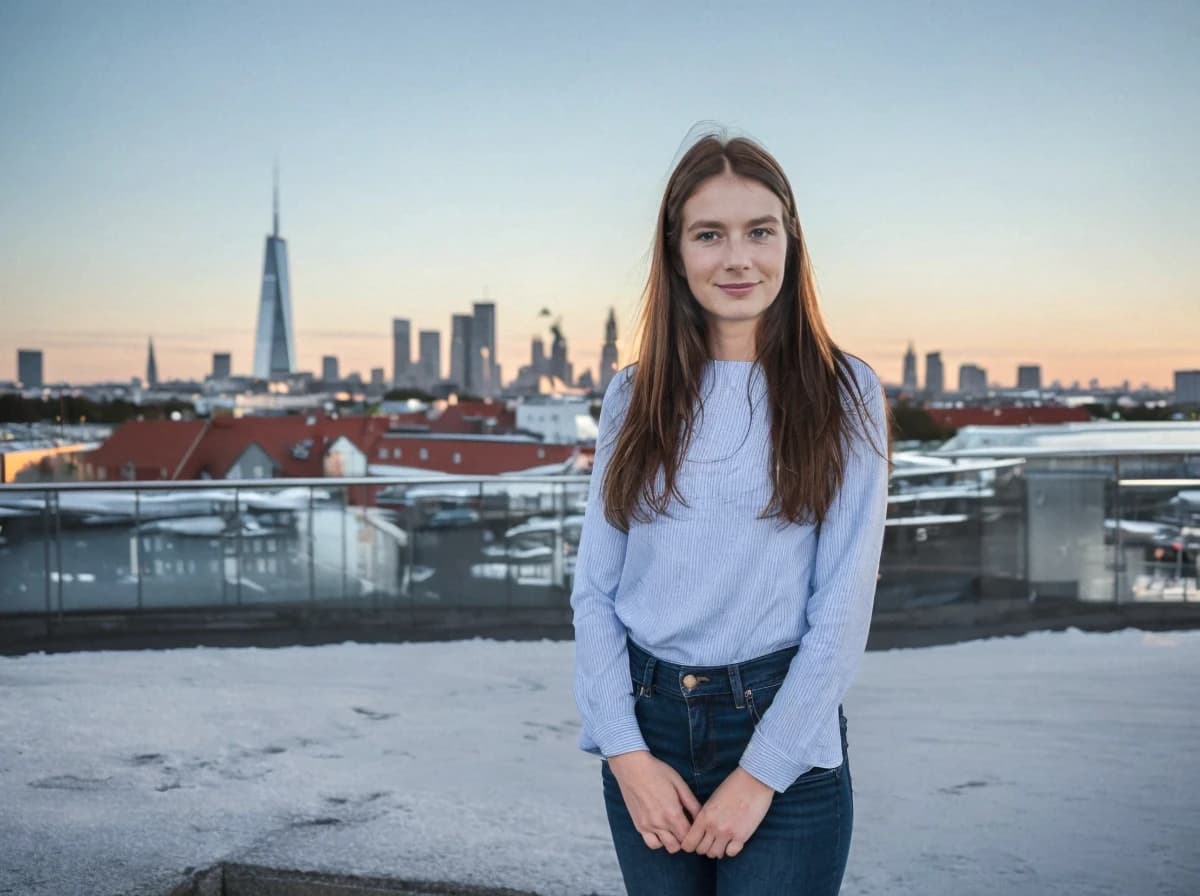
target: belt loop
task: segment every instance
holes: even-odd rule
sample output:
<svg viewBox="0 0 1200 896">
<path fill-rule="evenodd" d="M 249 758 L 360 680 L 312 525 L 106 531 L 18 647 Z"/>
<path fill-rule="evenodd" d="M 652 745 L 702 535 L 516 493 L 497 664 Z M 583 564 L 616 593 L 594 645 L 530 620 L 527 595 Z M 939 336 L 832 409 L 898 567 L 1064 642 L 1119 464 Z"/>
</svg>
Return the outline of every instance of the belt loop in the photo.
<svg viewBox="0 0 1200 896">
<path fill-rule="evenodd" d="M 740 673 L 740 668 L 738 664 L 730 664 L 728 670 L 735 709 L 741 709 L 745 707 L 742 681 Z"/>
<path fill-rule="evenodd" d="M 649 655 L 643 677 L 644 681 L 643 688 L 643 693 L 645 697 L 653 697 L 653 680 L 654 670 L 657 660 L 653 655 Z"/>
</svg>

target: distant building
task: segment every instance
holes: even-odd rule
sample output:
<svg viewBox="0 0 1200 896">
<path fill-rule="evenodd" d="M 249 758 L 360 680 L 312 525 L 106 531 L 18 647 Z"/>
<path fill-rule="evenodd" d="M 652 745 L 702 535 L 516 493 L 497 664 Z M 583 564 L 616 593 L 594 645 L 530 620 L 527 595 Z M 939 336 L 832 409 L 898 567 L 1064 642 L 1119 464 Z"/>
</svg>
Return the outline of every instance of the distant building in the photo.
<svg viewBox="0 0 1200 896">
<path fill-rule="evenodd" d="M 565 384 L 569 386 L 574 384 L 573 367 L 567 357 L 567 342 L 561 328 L 561 322 L 556 321 L 552 328 L 553 339 L 549 364 L 551 375 L 558 378 Z"/>
<path fill-rule="evenodd" d="M 1019 365 L 1017 371 L 1017 388 L 1023 390 L 1041 390 L 1041 369 L 1040 365 Z"/>
<path fill-rule="evenodd" d="M 23 388 L 29 389 L 36 388 L 42 388 L 44 384 L 43 375 L 43 354 L 41 350 L 17 349 L 17 378 Z"/>
<path fill-rule="evenodd" d="M 483 397 L 494 397 L 500 390 L 499 374 L 496 356 L 496 306 L 494 302 L 485 301 L 473 303 L 472 370 L 475 380 L 468 385 L 468 390 Z"/>
<path fill-rule="evenodd" d="M 432 389 L 441 379 L 441 353 L 440 332 L 436 330 L 422 330 L 419 334 L 419 364 L 418 385 L 427 391 Z"/>
<path fill-rule="evenodd" d="M 406 319 L 395 318 L 392 323 L 393 353 L 393 386 L 397 387 L 413 385 L 411 374 L 411 328 L 410 321 Z"/>
<path fill-rule="evenodd" d="M 266 380 L 282 378 L 294 372 L 296 367 L 296 358 L 293 331 L 293 317 L 286 241 L 279 236 L 279 213 L 278 180 L 276 176 L 273 211 L 273 233 L 266 238 L 265 256 L 256 337 L 253 373 L 256 378 Z"/>
<path fill-rule="evenodd" d="M 540 375 L 549 373 L 549 366 L 545 351 L 545 345 L 544 340 L 540 337 L 533 337 L 531 344 L 531 367 L 532 373 Z"/>
<path fill-rule="evenodd" d="M 930 352 L 925 355 L 925 372 L 926 392 L 929 398 L 936 399 L 944 393 L 944 367 L 940 352 Z"/>
<path fill-rule="evenodd" d="M 600 365 L 600 381 L 599 388 L 601 392 L 605 391 L 618 369 L 618 353 L 616 344 L 617 336 L 617 329 L 614 309 L 610 308 L 610 312 L 605 327 L 605 341 L 602 349 Z"/>
<path fill-rule="evenodd" d="M 385 388 L 385 372 L 384 368 L 377 367 L 370 370 L 370 383 L 372 390 L 381 391 Z"/>
<path fill-rule="evenodd" d="M 462 392 L 469 392 L 474 379 L 472 367 L 473 352 L 472 347 L 474 332 L 474 321 L 472 315 L 462 314 L 453 314 L 451 320 L 450 371 L 450 380 L 454 382 Z"/>
<path fill-rule="evenodd" d="M 965 395 L 987 395 L 987 377 L 986 370 L 974 364 L 962 364 L 959 369 L 958 391 Z"/>
<path fill-rule="evenodd" d="M 915 395 L 919 388 L 917 362 L 917 355 L 911 342 L 905 353 L 903 361 L 903 372 L 902 383 L 903 389 L 911 395 Z"/>
<path fill-rule="evenodd" d="M 1174 401 L 1177 405 L 1200 406 L 1200 370 L 1180 370 L 1174 372 Z"/>
<path fill-rule="evenodd" d="M 322 357 L 322 380 L 326 383 L 334 383 L 340 381 L 338 357 L 330 355 L 326 355 Z"/>
<path fill-rule="evenodd" d="M 148 355 L 146 372 L 147 386 L 152 389 L 157 386 L 159 381 L 158 372 L 153 344 L 152 339 L 148 339 Z"/>
<path fill-rule="evenodd" d="M 231 353 L 214 353 L 212 357 L 212 378 L 215 380 L 225 380 L 231 378 L 232 372 Z"/>
<path fill-rule="evenodd" d="M 516 421 L 519 431 L 538 433 L 546 442 L 559 443 L 594 442 L 598 434 L 597 425 L 589 410 L 591 402 L 585 399 L 565 399 L 550 398 L 525 400 L 516 407 Z"/>
</svg>

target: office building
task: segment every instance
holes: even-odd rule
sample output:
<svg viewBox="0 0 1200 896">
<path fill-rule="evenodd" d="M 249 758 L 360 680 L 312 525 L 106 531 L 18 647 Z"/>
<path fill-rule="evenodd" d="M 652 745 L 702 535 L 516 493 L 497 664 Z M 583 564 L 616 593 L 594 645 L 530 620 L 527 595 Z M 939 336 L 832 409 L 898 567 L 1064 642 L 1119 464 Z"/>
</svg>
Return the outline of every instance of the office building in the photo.
<svg viewBox="0 0 1200 896">
<path fill-rule="evenodd" d="M 419 335 L 419 386 L 426 390 L 431 390 L 441 379 L 441 365 L 440 332 L 436 330 L 420 330 Z"/>
<path fill-rule="evenodd" d="M 222 380 L 229 379 L 232 374 L 231 353 L 214 353 L 212 357 L 212 378 L 215 380 Z"/>
<path fill-rule="evenodd" d="M 385 368 L 377 367 L 370 370 L 370 384 L 373 391 L 382 391 L 385 387 Z"/>
<path fill-rule="evenodd" d="M 1200 370 L 1180 370 L 1174 372 L 1174 401 L 1176 405 L 1200 406 Z"/>
<path fill-rule="evenodd" d="M 986 370 L 974 364 L 962 364 L 959 369 L 959 376 L 958 391 L 964 395 L 973 396 L 984 396 L 987 392 L 987 379 Z"/>
<path fill-rule="evenodd" d="M 43 355 L 42 350 L 18 349 L 17 356 L 17 378 L 23 388 L 29 389 L 43 387 L 44 383 L 43 376 Z"/>
<path fill-rule="evenodd" d="M 411 353 L 411 328 L 410 321 L 406 319 L 394 318 L 392 330 L 393 344 L 393 375 L 392 382 L 394 387 L 405 387 L 412 386 Z"/>
<path fill-rule="evenodd" d="M 944 391 L 944 367 L 940 352 L 928 352 L 925 357 L 925 387 L 927 396 L 931 399 L 935 399 L 941 396 Z"/>
<path fill-rule="evenodd" d="M 1041 370 L 1040 365 L 1019 365 L 1017 371 L 1017 388 L 1023 390 L 1041 390 Z"/>
<path fill-rule="evenodd" d="M 494 397 L 499 391 L 499 379 L 496 355 L 496 307 L 494 302 L 485 301 L 473 303 L 472 366 L 473 381 L 468 387 L 471 392 L 485 398 Z"/>
<path fill-rule="evenodd" d="M 339 364 L 337 356 L 326 355 L 322 357 L 322 380 L 327 383 L 333 383 L 339 381 Z"/>
<path fill-rule="evenodd" d="M 255 344 L 253 373 L 256 378 L 266 380 L 285 377 L 295 371 L 296 360 L 293 330 L 293 318 L 286 241 L 279 236 L 279 202 L 278 179 L 276 175 L 273 210 L 273 233 L 266 238 L 265 256 Z"/>
<path fill-rule="evenodd" d="M 472 348 L 474 329 L 474 320 L 471 314 L 453 314 L 451 321 L 450 367 L 450 380 L 463 392 L 469 392 L 474 379 L 471 361 L 473 353 Z"/>
</svg>

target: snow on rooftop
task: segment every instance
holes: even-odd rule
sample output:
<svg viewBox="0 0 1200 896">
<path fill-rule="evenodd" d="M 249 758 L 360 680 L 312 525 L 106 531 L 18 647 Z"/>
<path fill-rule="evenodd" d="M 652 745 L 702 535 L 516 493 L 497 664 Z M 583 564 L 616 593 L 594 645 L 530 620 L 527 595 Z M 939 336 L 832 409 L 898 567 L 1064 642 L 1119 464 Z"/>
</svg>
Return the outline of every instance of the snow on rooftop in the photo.
<svg viewBox="0 0 1200 896">
<path fill-rule="evenodd" d="M 0 894 L 163 894 L 183 869 L 233 861 L 299 869 L 458 881 L 575 896 L 624 892 L 605 820 L 598 760 L 577 750 L 578 721 L 571 695 L 572 643 L 475 640 L 441 643 L 37 654 L 0 661 Z M 1129 630 L 1110 634 L 1044 633 L 940 647 L 869 653 L 846 706 L 856 807 L 855 833 L 843 894 L 1071 894 L 1200 893 L 1200 632 L 1149 634 Z"/>
</svg>

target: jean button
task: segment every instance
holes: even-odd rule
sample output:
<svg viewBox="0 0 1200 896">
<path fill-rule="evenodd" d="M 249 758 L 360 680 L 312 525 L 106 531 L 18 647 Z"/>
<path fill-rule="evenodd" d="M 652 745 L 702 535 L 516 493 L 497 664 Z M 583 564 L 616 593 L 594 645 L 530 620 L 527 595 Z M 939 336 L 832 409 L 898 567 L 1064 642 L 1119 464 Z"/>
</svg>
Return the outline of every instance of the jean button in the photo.
<svg viewBox="0 0 1200 896">
<path fill-rule="evenodd" d="M 685 688 L 689 690 L 694 688 L 698 683 L 698 679 L 693 674 L 687 674 L 682 678 L 682 683 Z"/>
</svg>

